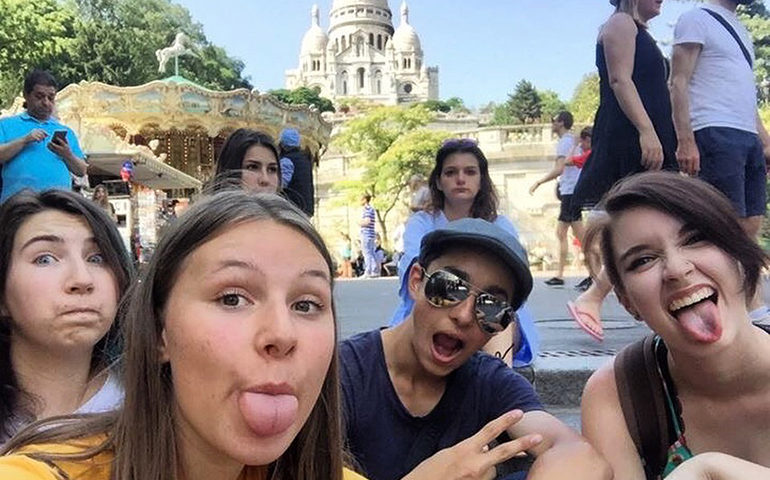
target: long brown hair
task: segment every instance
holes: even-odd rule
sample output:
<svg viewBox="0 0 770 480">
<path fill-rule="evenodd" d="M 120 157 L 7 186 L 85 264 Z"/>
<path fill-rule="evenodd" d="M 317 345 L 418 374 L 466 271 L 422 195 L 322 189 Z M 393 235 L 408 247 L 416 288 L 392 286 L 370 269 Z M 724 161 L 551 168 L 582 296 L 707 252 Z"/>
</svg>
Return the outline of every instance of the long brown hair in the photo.
<svg viewBox="0 0 770 480">
<path fill-rule="evenodd" d="M 435 211 L 444 210 L 445 195 L 439 188 L 439 182 L 445 160 L 451 155 L 457 153 L 469 153 L 477 159 L 480 178 L 480 186 L 472 204 L 470 213 L 472 218 L 480 218 L 492 222 L 497 218 L 498 198 L 496 190 L 489 174 L 488 161 L 483 152 L 478 146 L 476 141 L 469 139 L 451 139 L 444 142 L 437 152 L 434 167 L 430 174 L 428 182 L 432 200 L 432 209 Z"/>
<path fill-rule="evenodd" d="M 24 190 L 7 199 L 0 208 L 0 299 L 0 306 L 5 302 L 5 292 L 12 260 L 12 252 L 16 235 L 19 230 L 32 215 L 47 211 L 57 211 L 82 218 L 88 225 L 107 264 L 114 274 L 120 296 L 127 291 L 134 275 L 133 265 L 116 226 L 101 208 L 83 197 L 71 192 L 60 190 L 51 190 L 40 193 Z M 0 313 L 0 438 L 11 434 L 9 421 L 15 418 L 23 421 L 34 420 L 34 414 L 29 406 L 35 402 L 19 386 L 10 357 L 10 344 L 14 319 Z M 120 352 L 120 319 L 118 315 L 108 331 L 95 345 L 92 352 L 91 375 L 107 367 Z"/>
<path fill-rule="evenodd" d="M 35 457 L 47 461 L 74 460 L 91 458 L 105 451 L 113 451 L 115 456 L 111 478 L 115 480 L 166 480 L 177 477 L 177 456 L 173 415 L 173 391 L 170 367 L 158 360 L 163 324 L 162 313 L 183 262 L 201 245 L 230 226 L 256 220 L 269 220 L 291 228 L 311 241 L 323 257 L 333 280 L 333 265 L 331 256 L 322 239 L 304 214 L 286 200 L 274 194 L 253 194 L 239 190 L 220 192 L 195 204 L 185 212 L 163 237 L 140 281 L 131 292 L 130 304 L 124 322 L 126 347 L 123 373 L 126 393 L 123 409 L 117 413 L 83 417 L 67 417 L 40 423 L 22 433 L 6 446 L 7 452 L 32 443 L 69 441 L 106 432 L 108 438 L 100 444 L 75 455 L 35 453 Z M 335 349 L 320 395 L 308 419 L 288 449 L 270 468 L 275 478 L 300 480 L 329 479 L 341 480 L 343 463 L 338 363 L 338 357 Z"/>
</svg>

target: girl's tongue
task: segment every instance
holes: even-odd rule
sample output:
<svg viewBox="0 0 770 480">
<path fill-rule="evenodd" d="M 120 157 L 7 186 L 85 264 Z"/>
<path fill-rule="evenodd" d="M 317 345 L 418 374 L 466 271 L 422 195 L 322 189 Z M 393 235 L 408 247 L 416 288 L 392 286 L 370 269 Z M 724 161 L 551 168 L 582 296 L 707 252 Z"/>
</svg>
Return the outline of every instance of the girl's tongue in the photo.
<svg viewBox="0 0 770 480">
<path fill-rule="evenodd" d="M 722 327 L 717 306 L 712 300 L 707 299 L 690 306 L 679 310 L 674 314 L 683 330 L 692 340 L 702 343 L 712 343 L 717 341 L 721 338 L 722 332 Z"/>
</svg>

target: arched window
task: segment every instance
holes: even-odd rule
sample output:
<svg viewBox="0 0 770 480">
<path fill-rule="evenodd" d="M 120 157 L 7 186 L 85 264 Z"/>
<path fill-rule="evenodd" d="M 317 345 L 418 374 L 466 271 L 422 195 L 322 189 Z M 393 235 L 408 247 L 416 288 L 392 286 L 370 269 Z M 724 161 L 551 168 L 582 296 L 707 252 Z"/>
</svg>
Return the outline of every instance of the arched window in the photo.
<svg viewBox="0 0 770 480">
<path fill-rule="evenodd" d="M 374 35 L 373 33 L 369 33 L 369 42 L 368 42 L 370 46 L 373 46 L 374 44 Z"/>
<path fill-rule="evenodd" d="M 347 95 L 348 92 L 347 85 L 348 76 L 347 71 L 342 71 L 340 75 L 340 83 L 342 91 L 341 90 L 342 95 Z"/>
<path fill-rule="evenodd" d="M 345 50 L 346 48 L 346 39 L 343 35 L 343 37 L 341 37 L 341 44 L 342 50 Z"/>
<path fill-rule="evenodd" d="M 364 68 L 360 68 L 357 70 L 358 86 L 359 89 L 363 89 L 364 87 L 365 74 L 365 70 Z"/>
<path fill-rule="evenodd" d="M 383 35 L 379 34 L 377 36 L 377 48 L 380 50 L 382 50 L 383 46 L 382 45 L 382 36 Z"/>
<path fill-rule="evenodd" d="M 402 68 L 406 69 L 407 67 L 407 59 L 405 58 L 403 59 L 402 60 Z"/>
<path fill-rule="evenodd" d="M 382 75 L 381 71 L 377 70 L 375 74 L 375 78 L 374 93 L 377 94 L 381 94 L 382 92 L 381 83 L 382 85 Z"/>
<path fill-rule="evenodd" d="M 337 38 L 335 38 L 335 52 L 339 52 L 339 39 Z"/>
</svg>

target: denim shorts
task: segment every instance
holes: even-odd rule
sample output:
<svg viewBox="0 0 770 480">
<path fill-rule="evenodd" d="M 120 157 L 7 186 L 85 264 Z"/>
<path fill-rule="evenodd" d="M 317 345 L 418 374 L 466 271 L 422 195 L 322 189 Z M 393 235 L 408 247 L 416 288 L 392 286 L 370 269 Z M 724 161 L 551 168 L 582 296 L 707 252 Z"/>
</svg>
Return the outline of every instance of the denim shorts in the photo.
<svg viewBox="0 0 770 480">
<path fill-rule="evenodd" d="M 694 132 L 700 156 L 700 169 L 699 178 L 711 184 L 728 197 L 740 217 L 744 218 L 763 215 L 766 209 L 766 167 L 761 142 L 757 134 L 732 128 L 722 127 L 707 127 Z"/>
</svg>

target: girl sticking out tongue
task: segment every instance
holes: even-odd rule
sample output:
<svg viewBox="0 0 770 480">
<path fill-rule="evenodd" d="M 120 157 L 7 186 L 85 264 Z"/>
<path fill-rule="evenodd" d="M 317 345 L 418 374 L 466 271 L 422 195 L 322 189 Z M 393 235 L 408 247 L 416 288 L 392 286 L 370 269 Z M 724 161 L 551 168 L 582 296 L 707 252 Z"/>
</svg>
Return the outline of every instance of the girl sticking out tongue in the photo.
<svg viewBox="0 0 770 480">
<path fill-rule="evenodd" d="M 653 330 L 653 334 L 618 353 L 617 360 L 593 373 L 583 393 L 582 414 L 583 433 L 611 464 L 616 478 L 639 480 L 666 477 L 689 478 L 686 467 L 677 475 L 678 464 L 707 452 L 720 452 L 756 466 L 770 467 L 770 455 L 766 450 L 770 419 L 770 332 L 751 324 L 746 305 L 759 287 L 761 269 L 767 266 L 768 257 L 744 232 L 730 202 L 713 187 L 697 179 L 669 173 L 644 173 L 618 183 L 601 201 L 607 214 L 589 227 L 586 244 L 600 244 L 602 262 L 618 296 L 628 311 Z M 666 452 L 649 454 L 641 447 L 650 443 L 669 446 Z M 646 428 L 657 423 L 658 430 Z"/>
</svg>

